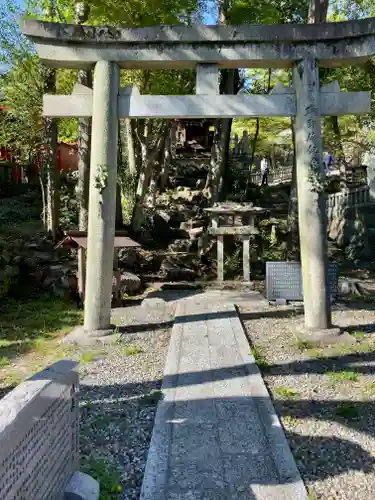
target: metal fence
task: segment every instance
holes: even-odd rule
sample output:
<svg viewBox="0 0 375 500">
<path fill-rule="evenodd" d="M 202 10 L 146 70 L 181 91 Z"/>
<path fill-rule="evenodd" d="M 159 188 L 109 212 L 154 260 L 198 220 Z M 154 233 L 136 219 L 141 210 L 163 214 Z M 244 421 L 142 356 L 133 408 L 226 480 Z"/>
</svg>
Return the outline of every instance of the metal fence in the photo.
<svg viewBox="0 0 375 500">
<path fill-rule="evenodd" d="M 368 186 L 364 186 L 345 190 L 335 193 L 329 194 L 327 197 L 327 210 L 331 210 L 336 207 L 351 208 L 355 208 L 371 204 L 370 194 Z"/>
</svg>

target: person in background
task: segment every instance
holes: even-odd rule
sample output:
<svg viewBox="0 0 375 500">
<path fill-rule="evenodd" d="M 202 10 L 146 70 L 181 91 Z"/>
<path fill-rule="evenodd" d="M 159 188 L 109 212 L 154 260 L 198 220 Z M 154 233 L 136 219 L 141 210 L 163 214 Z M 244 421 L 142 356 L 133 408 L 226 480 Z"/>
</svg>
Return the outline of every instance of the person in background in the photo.
<svg viewBox="0 0 375 500">
<path fill-rule="evenodd" d="M 264 185 L 268 185 L 269 164 L 268 160 L 269 159 L 265 156 L 263 156 L 260 165 L 262 178 L 261 185 L 264 186 Z"/>
<path fill-rule="evenodd" d="M 331 153 L 329 152 L 328 151 L 325 157 L 324 164 L 326 172 L 328 172 L 332 166 L 333 164 L 333 157 Z"/>
</svg>

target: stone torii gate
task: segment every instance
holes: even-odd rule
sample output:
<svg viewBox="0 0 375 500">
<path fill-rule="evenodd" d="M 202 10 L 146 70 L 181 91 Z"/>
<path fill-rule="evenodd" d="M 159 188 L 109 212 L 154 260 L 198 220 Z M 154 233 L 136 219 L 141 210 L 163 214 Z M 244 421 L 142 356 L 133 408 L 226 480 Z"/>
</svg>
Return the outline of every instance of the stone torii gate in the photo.
<svg viewBox="0 0 375 500">
<path fill-rule="evenodd" d="M 320 89 L 318 66 L 331 67 L 364 62 L 375 54 L 375 18 L 356 21 L 315 25 L 195 26 L 159 26 L 143 28 L 122 28 L 51 23 L 28 20 L 22 22 L 23 33 L 34 42 L 41 61 L 52 67 L 95 69 L 93 91 L 78 85 L 71 96 L 44 96 L 44 115 L 54 117 L 92 117 L 92 134 L 86 296 L 84 330 L 90 335 L 100 336 L 111 332 L 110 317 L 113 251 L 114 247 L 118 119 L 125 118 L 218 118 L 272 116 L 295 116 L 299 222 L 306 328 L 315 331 L 325 330 L 331 327 L 327 272 L 327 246 L 324 198 L 321 191 L 323 171 L 320 116 L 366 113 L 370 111 L 370 92 L 341 93 L 335 84 Z M 119 89 L 119 69 L 143 69 L 196 68 L 196 95 L 170 96 L 139 95 L 135 88 Z M 293 67 L 293 90 L 279 86 L 271 95 L 219 95 L 219 69 L 236 67 L 243 68 Z"/>
</svg>

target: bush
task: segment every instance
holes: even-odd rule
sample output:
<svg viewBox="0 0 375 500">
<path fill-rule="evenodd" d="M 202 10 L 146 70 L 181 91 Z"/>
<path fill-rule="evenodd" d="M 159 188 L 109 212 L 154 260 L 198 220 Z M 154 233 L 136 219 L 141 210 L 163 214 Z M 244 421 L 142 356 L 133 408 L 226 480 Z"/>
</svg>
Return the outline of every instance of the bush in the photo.
<svg viewBox="0 0 375 500">
<path fill-rule="evenodd" d="M 78 204 L 77 197 L 75 191 L 76 184 L 77 182 L 75 174 L 67 174 L 63 173 L 60 178 L 60 225 L 62 230 L 76 229 L 78 226 Z"/>
</svg>

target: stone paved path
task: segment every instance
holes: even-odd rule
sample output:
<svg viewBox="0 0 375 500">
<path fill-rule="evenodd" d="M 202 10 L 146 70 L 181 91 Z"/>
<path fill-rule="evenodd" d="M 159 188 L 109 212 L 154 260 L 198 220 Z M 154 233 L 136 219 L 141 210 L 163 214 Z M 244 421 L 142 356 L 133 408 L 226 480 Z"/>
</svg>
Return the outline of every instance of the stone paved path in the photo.
<svg viewBox="0 0 375 500">
<path fill-rule="evenodd" d="M 233 303 L 226 303 L 224 292 L 198 295 L 178 302 L 163 384 L 164 399 L 159 404 L 142 489 L 141 500 L 303 500 L 308 498 L 285 437 L 262 379 L 252 356 Z"/>
</svg>

